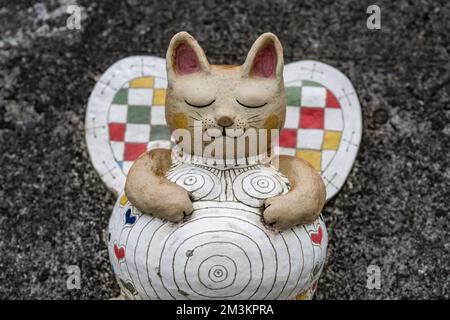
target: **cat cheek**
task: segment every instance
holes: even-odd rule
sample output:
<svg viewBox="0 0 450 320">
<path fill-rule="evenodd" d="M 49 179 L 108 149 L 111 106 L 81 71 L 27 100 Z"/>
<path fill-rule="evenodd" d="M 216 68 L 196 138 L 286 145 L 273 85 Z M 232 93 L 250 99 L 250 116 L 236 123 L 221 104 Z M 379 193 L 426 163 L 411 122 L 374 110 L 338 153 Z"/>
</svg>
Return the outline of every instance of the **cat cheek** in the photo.
<svg viewBox="0 0 450 320">
<path fill-rule="evenodd" d="M 202 123 L 203 125 L 205 130 L 207 129 L 216 127 L 216 123 L 214 117 L 204 117 Z"/>
<path fill-rule="evenodd" d="M 247 129 L 248 125 L 248 123 L 244 120 L 246 119 L 238 118 L 237 118 L 235 122 L 236 128 L 239 129 Z"/>
<path fill-rule="evenodd" d="M 177 113 L 173 116 L 172 121 L 175 127 L 175 129 L 187 129 L 188 127 L 188 119 L 186 115 L 184 113 L 180 112 L 178 113 Z"/>
<path fill-rule="evenodd" d="M 277 129 L 279 128 L 279 118 L 275 115 L 271 115 L 265 120 L 264 124 L 264 128 L 268 130 Z"/>
</svg>

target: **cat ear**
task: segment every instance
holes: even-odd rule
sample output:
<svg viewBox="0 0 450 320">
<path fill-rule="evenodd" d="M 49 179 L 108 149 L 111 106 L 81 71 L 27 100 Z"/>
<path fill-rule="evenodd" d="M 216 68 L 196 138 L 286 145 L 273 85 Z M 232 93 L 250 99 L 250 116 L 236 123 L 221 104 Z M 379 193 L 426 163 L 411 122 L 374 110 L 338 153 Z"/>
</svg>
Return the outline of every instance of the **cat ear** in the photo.
<svg viewBox="0 0 450 320">
<path fill-rule="evenodd" d="M 168 77 L 188 75 L 200 72 L 204 72 L 209 73 L 210 70 L 209 63 L 203 50 L 195 39 L 188 33 L 183 31 L 178 33 L 171 39 L 166 56 Z"/>
<path fill-rule="evenodd" d="M 253 44 L 242 67 L 242 73 L 243 77 L 279 78 L 281 79 L 283 72 L 284 63 L 283 58 L 283 49 L 278 37 L 271 33 L 264 33 Z"/>
</svg>

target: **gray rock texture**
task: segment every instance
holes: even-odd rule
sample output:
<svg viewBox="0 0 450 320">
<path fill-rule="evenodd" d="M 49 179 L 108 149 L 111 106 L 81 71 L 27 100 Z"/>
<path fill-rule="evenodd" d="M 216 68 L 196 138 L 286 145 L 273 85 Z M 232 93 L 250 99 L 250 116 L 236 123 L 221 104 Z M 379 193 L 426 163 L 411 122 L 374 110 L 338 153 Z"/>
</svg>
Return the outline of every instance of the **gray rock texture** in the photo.
<svg viewBox="0 0 450 320">
<path fill-rule="evenodd" d="M 119 294 L 111 272 L 103 235 L 115 199 L 102 183 L 90 163 L 84 138 L 84 116 L 89 95 L 99 75 L 117 60 L 131 55 L 146 54 L 163 57 L 171 36 L 178 31 L 187 30 L 197 38 L 213 63 L 242 63 L 253 40 L 262 32 L 273 31 L 284 42 L 286 62 L 307 59 L 319 60 L 337 67 L 351 79 L 360 98 L 364 119 L 363 141 L 353 171 L 341 192 L 325 206 L 324 212 L 330 235 L 329 259 L 318 288 L 317 299 L 450 299 L 449 181 L 450 135 L 450 1 L 376 1 L 381 9 L 381 30 L 369 30 L 366 26 L 368 1 L 187 1 L 77 1 L 83 8 L 80 31 L 66 29 L 66 6 L 76 1 L 2 1 L 0 8 L 0 299 L 103 299 Z M 67 265 L 78 265 L 81 270 L 81 290 L 67 290 Z M 372 291 L 366 288 L 368 265 L 381 267 L 381 289 Z"/>
</svg>

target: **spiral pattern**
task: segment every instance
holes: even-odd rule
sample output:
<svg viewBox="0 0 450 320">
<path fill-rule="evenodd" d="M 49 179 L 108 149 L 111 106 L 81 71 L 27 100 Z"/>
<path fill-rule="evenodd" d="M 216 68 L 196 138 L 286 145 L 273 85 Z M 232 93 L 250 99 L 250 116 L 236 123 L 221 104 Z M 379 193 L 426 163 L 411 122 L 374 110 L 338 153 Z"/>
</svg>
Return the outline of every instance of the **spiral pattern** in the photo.
<svg viewBox="0 0 450 320">
<path fill-rule="evenodd" d="M 248 171 L 236 177 L 233 183 L 233 190 L 237 200 L 249 206 L 258 208 L 262 207 L 265 199 L 282 194 L 288 191 L 288 180 L 278 174 L 274 174 L 273 171 L 266 168 L 261 168 L 260 170 Z"/>
<path fill-rule="evenodd" d="M 192 196 L 194 200 L 211 200 L 216 198 L 220 195 L 221 191 L 221 184 L 219 179 L 209 171 L 201 168 L 186 166 L 186 168 L 173 171 L 168 174 L 167 177 L 170 181 L 175 182 L 189 192 Z"/>
<path fill-rule="evenodd" d="M 116 274 L 120 283 L 127 283 L 122 288 L 129 298 L 144 299 L 292 299 L 298 294 L 307 290 L 318 277 L 325 258 L 327 240 L 325 226 L 320 219 L 309 225 L 296 227 L 281 233 L 267 228 L 262 222 L 258 210 L 250 208 L 240 203 L 208 201 L 194 202 L 194 214 L 188 221 L 176 224 L 166 222 L 147 215 L 141 215 L 128 203 L 122 206 L 118 200 L 110 224 L 110 257 Z M 130 207 L 138 218 L 133 225 L 126 225 L 123 217 Z M 119 260 L 113 248 L 113 244 L 125 251 L 124 257 Z M 188 182 L 195 186 L 195 181 L 187 176 Z M 268 189 L 264 182 L 262 188 Z M 322 230 L 319 237 L 318 228 Z"/>
</svg>

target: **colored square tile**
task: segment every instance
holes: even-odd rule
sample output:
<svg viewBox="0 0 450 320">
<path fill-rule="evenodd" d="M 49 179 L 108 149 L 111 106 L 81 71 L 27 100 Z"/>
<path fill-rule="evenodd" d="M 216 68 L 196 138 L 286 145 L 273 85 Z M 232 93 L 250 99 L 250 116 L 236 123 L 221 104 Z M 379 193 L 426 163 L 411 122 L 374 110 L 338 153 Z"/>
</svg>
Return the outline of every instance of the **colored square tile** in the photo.
<svg viewBox="0 0 450 320">
<path fill-rule="evenodd" d="M 327 166 L 328 166 L 335 155 L 336 153 L 336 151 L 332 150 L 324 150 L 322 151 L 321 160 L 321 169 L 322 171 L 326 170 Z"/>
<path fill-rule="evenodd" d="M 300 108 L 296 107 L 288 106 L 286 108 L 286 115 L 284 127 L 287 128 L 291 128 L 295 129 L 298 128 L 299 122 L 300 112 Z"/>
<path fill-rule="evenodd" d="M 152 88 L 154 85 L 154 78 L 152 77 L 139 77 L 141 78 L 137 78 L 130 81 L 130 88 Z"/>
<path fill-rule="evenodd" d="M 297 148 L 304 149 L 308 149 L 321 150 L 323 142 L 324 135 L 324 131 L 319 129 L 299 129 L 297 133 Z"/>
<path fill-rule="evenodd" d="M 123 141 L 125 136 L 125 132 L 126 124 L 120 123 L 109 123 L 108 125 L 109 133 L 109 137 L 111 141 Z"/>
<path fill-rule="evenodd" d="M 109 113 L 109 120 L 107 121 L 114 123 L 126 123 L 127 119 L 127 112 L 128 106 L 126 105 L 119 105 L 113 104 L 110 106 Z"/>
<path fill-rule="evenodd" d="M 286 128 L 281 131 L 279 139 L 279 143 L 280 147 L 289 148 L 296 148 L 297 142 L 297 130 L 295 129 L 286 129 Z"/>
<path fill-rule="evenodd" d="M 151 106 L 153 101 L 153 89 L 135 88 L 131 88 L 129 89 L 128 90 L 128 105 L 130 105 Z"/>
<path fill-rule="evenodd" d="M 303 80 L 302 82 L 302 86 L 320 87 L 324 87 L 319 83 L 314 81 L 308 80 Z"/>
<path fill-rule="evenodd" d="M 154 92 L 153 100 L 153 104 L 154 106 L 157 105 L 163 106 L 165 105 L 165 101 L 166 91 L 165 89 L 155 89 Z"/>
<path fill-rule="evenodd" d="M 114 157 L 116 161 L 122 161 L 124 157 L 124 142 L 119 142 L 111 141 L 110 143 L 113 154 Z"/>
<path fill-rule="evenodd" d="M 286 104 L 289 106 L 300 106 L 301 96 L 301 87 L 287 87 L 285 88 L 286 100 Z"/>
<path fill-rule="evenodd" d="M 130 105 L 128 108 L 127 123 L 140 124 L 149 124 L 150 122 L 150 107 L 146 106 L 134 106 Z"/>
<path fill-rule="evenodd" d="M 304 107 L 317 107 L 324 108 L 326 104 L 326 88 L 322 87 L 302 86 L 301 101 L 301 106 Z"/>
<path fill-rule="evenodd" d="M 339 102 L 334 95 L 330 90 L 327 90 L 326 105 L 327 108 L 340 108 L 340 104 Z"/>
<path fill-rule="evenodd" d="M 150 125 L 138 124 L 127 124 L 125 135 L 125 141 L 128 142 L 142 143 L 146 143 L 149 141 L 150 137 Z"/>
<path fill-rule="evenodd" d="M 286 148 L 280 147 L 277 153 L 278 154 L 282 155 L 286 155 L 295 156 L 296 152 L 296 149 L 294 148 Z"/>
<path fill-rule="evenodd" d="M 323 141 L 323 147 L 321 147 L 325 150 L 336 150 L 338 149 L 341 138 L 341 132 L 337 131 L 325 131 L 325 133 Z"/>
<path fill-rule="evenodd" d="M 325 109 L 324 122 L 324 128 L 325 130 L 329 130 L 342 131 L 343 129 L 343 120 L 342 111 L 341 109 L 331 108 L 327 108 Z"/>
<path fill-rule="evenodd" d="M 300 121 L 299 128 L 303 128 L 304 129 L 308 128 L 315 129 L 323 129 L 324 127 L 324 109 L 312 108 L 303 108 L 302 106 L 300 114 Z"/>
<path fill-rule="evenodd" d="M 289 81 L 289 86 L 296 86 L 301 87 L 303 84 L 303 80 L 297 79 L 295 80 Z"/>
<path fill-rule="evenodd" d="M 153 106 L 151 109 L 151 124 L 154 125 L 166 125 L 165 114 L 165 107 L 159 106 Z"/>
<path fill-rule="evenodd" d="M 122 169 L 125 175 L 127 175 L 130 169 L 134 162 L 135 161 L 124 161 L 122 165 Z"/>
<path fill-rule="evenodd" d="M 151 130 L 150 141 L 161 140 L 170 140 L 170 133 L 169 128 L 165 125 L 152 125 Z"/>
<path fill-rule="evenodd" d="M 150 141 L 147 146 L 147 150 L 151 150 L 157 148 L 171 149 L 171 147 L 170 136 L 168 139 L 164 140 L 160 140 Z"/>
<path fill-rule="evenodd" d="M 134 161 L 142 154 L 147 150 L 147 143 L 126 143 L 125 145 L 124 160 L 127 161 Z"/>
<path fill-rule="evenodd" d="M 115 95 L 112 102 L 114 104 L 121 104 L 126 105 L 128 101 L 128 89 L 123 89 L 123 88 L 119 90 Z"/>
<path fill-rule="evenodd" d="M 312 165 L 315 170 L 320 172 L 321 168 L 321 151 L 309 150 L 305 150 L 299 149 L 297 152 L 297 157 L 298 157 L 306 161 L 310 164 Z"/>
<path fill-rule="evenodd" d="M 165 89 L 167 88 L 167 80 L 163 78 L 157 77 L 155 77 L 155 79 L 154 88 L 158 88 Z"/>
</svg>

